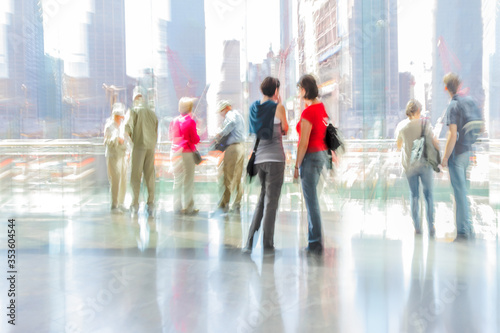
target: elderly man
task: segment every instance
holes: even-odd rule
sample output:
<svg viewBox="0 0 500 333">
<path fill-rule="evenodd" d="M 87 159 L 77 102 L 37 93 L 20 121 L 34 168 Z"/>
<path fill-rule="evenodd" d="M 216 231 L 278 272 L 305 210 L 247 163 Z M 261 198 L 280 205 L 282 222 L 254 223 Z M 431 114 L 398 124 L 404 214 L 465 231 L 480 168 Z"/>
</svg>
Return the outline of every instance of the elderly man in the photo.
<svg viewBox="0 0 500 333">
<path fill-rule="evenodd" d="M 227 100 L 223 100 L 218 103 L 217 111 L 225 118 L 222 126 L 216 134 L 216 140 L 227 137 L 225 153 L 223 162 L 224 192 L 219 204 L 218 208 L 225 213 L 229 211 L 229 205 L 232 193 L 236 194 L 233 206 L 233 213 L 240 213 L 241 200 L 243 193 L 243 189 L 241 185 L 241 180 L 245 157 L 245 151 L 243 143 L 245 139 L 244 134 L 245 123 L 243 118 L 239 112 L 232 109 L 231 103 Z"/>
<path fill-rule="evenodd" d="M 112 108 L 112 116 L 107 120 L 104 131 L 104 143 L 106 147 L 105 153 L 107 165 L 108 177 L 111 189 L 111 209 L 112 213 L 117 214 L 123 213 L 127 209 L 123 206 L 126 192 L 126 181 L 127 167 L 126 154 L 128 145 L 127 138 L 125 138 L 123 121 L 124 117 L 125 106 L 120 103 L 115 103 Z"/>
<path fill-rule="evenodd" d="M 130 112 L 130 117 L 125 127 L 126 132 L 128 133 L 133 143 L 131 174 L 131 183 L 133 196 L 131 209 L 132 215 L 137 214 L 139 207 L 139 199 L 141 182 L 141 178 L 144 173 L 144 181 L 148 189 L 147 210 L 149 217 L 154 217 L 155 209 L 155 174 L 154 161 L 158 132 L 158 119 L 156 115 L 145 103 L 141 89 L 136 86 L 133 96 L 134 106 Z"/>
</svg>

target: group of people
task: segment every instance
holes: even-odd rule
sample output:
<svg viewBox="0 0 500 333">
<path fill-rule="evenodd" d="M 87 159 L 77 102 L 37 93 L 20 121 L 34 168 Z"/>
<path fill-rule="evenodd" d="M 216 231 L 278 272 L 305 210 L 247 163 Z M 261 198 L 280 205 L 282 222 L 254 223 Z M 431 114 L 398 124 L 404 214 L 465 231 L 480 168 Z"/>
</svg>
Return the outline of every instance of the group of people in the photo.
<svg viewBox="0 0 500 333">
<path fill-rule="evenodd" d="M 249 132 L 255 135 L 255 167 L 261 186 L 260 194 L 252 220 L 243 252 L 250 253 L 255 245 L 254 238 L 259 229 L 263 229 L 263 251 L 274 251 L 274 236 L 275 224 L 285 169 L 285 155 L 282 138 L 289 130 L 285 109 L 281 102 L 279 93 L 280 81 L 276 78 L 266 76 L 260 87 L 263 97 L 249 107 Z M 123 126 L 124 106 L 120 104 L 113 105 L 112 117 L 106 125 L 105 134 L 106 152 L 112 199 L 111 212 L 127 211 L 123 205 L 126 185 L 125 172 L 126 165 L 125 154 L 127 145 L 133 144 L 131 179 L 133 197 L 131 211 L 137 213 L 139 206 L 139 193 L 142 174 L 148 190 L 147 208 L 149 216 L 154 216 L 155 173 L 154 168 L 154 154 L 157 138 L 158 120 L 154 112 L 145 105 L 140 90 L 135 90 L 134 95 L 134 104 L 127 123 Z M 299 138 L 293 177 L 300 180 L 307 210 L 308 230 L 308 253 L 320 254 L 323 250 L 322 228 L 320 206 L 316 189 L 322 170 L 329 158 L 325 137 L 328 123 L 328 115 L 319 97 L 319 88 L 313 75 L 303 75 L 296 86 L 305 106 L 296 127 Z M 193 200 L 195 166 L 200 159 L 196 146 L 200 140 L 192 113 L 195 102 L 194 98 L 182 97 L 179 102 L 179 115 L 170 123 L 171 155 L 171 170 L 174 176 L 174 213 L 181 215 L 196 215 L 198 211 Z M 452 98 L 446 114 L 446 124 L 449 128 L 445 150 L 441 163 L 442 167 L 448 167 L 456 201 L 457 232 L 459 237 L 469 237 L 472 231 L 469 206 L 467 202 L 466 170 L 468 166 L 471 147 L 464 143 L 460 132 L 463 126 L 465 111 L 458 90 L 461 82 L 456 74 L 451 73 L 444 77 L 445 88 Z M 411 165 L 410 158 L 414 141 L 423 136 L 439 151 L 439 145 L 430 127 L 421 117 L 422 106 L 417 100 L 410 100 L 406 109 L 408 120 L 397 133 L 397 147 L 402 150 L 402 162 L 410 188 L 411 213 L 417 235 L 422 232 L 419 213 L 419 184 L 422 183 L 427 209 L 427 218 L 430 237 L 435 235 L 432 187 L 433 173 L 429 164 Z M 216 141 L 224 140 L 223 177 L 224 190 L 217 208 L 223 213 L 239 213 L 243 194 L 242 175 L 247 159 L 245 152 L 245 121 L 240 113 L 233 109 L 230 101 L 219 101 L 217 111 L 225 120 L 215 136 Z"/>
<path fill-rule="evenodd" d="M 155 175 L 154 162 L 158 133 L 158 119 L 154 111 L 150 109 L 146 103 L 140 87 L 135 87 L 133 94 L 133 106 L 128 115 L 128 121 L 124 124 L 125 114 L 125 105 L 119 102 L 112 105 L 112 116 L 106 123 L 104 131 L 104 141 L 106 148 L 106 158 L 108 174 L 111 190 L 111 213 L 123 213 L 129 210 L 124 205 L 127 184 L 126 180 L 127 170 L 127 150 L 132 145 L 130 182 L 132 189 L 132 202 L 130 210 L 133 215 L 137 214 L 139 210 L 139 197 L 142 178 L 148 190 L 147 211 L 151 218 L 155 213 Z"/>
<path fill-rule="evenodd" d="M 445 89 L 451 97 L 444 119 L 448 128 L 444 153 L 441 162 L 441 167 L 448 167 L 455 200 L 455 211 L 457 234 L 457 239 L 474 237 L 471 218 L 470 207 L 467 199 L 468 189 L 466 175 L 469 164 L 472 147 L 466 139 L 465 126 L 467 121 L 475 111 L 477 107 L 471 97 L 458 94 L 462 82 L 456 73 L 447 73 L 443 80 Z M 408 182 L 410 190 L 410 198 L 411 214 L 416 233 L 421 235 L 422 231 L 419 202 L 419 186 L 421 182 L 426 205 L 426 217 L 428 224 L 428 232 L 431 237 L 435 236 L 433 190 L 433 169 L 430 163 L 411 164 L 411 156 L 415 140 L 424 136 L 429 145 L 433 145 L 439 153 L 440 148 L 438 141 L 434 135 L 431 127 L 421 116 L 422 104 L 414 99 L 407 102 L 406 113 L 408 119 L 397 133 L 397 143 L 398 149 L 402 149 L 402 163 Z"/>
</svg>

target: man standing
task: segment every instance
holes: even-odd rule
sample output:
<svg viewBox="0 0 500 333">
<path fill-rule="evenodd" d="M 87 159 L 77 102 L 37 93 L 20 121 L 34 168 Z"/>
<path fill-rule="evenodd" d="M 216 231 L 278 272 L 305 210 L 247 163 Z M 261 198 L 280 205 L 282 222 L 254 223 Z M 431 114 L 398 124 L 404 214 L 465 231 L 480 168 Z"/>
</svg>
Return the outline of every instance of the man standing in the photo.
<svg viewBox="0 0 500 333">
<path fill-rule="evenodd" d="M 107 165 L 108 177 L 111 189 L 111 212 L 118 215 L 127 209 L 123 206 L 126 192 L 126 185 L 127 163 L 126 156 L 128 143 L 124 135 L 124 127 L 123 123 L 125 107 L 122 103 L 115 103 L 112 107 L 112 117 L 107 120 L 104 131 L 104 141 L 106 148 L 105 154 Z"/>
<path fill-rule="evenodd" d="M 231 103 L 226 100 L 221 100 L 218 105 L 217 110 L 224 118 L 223 125 L 216 135 L 216 140 L 227 137 L 225 154 L 223 161 L 224 193 L 217 207 L 225 213 L 229 211 L 229 204 L 231 195 L 234 191 L 236 195 L 233 205 L 233 213 L 240 213 L 241 202 L 243 191 L 241 183 L 242 172 L 245 158 L 244 139 L 244 130 L 245 128 L 244 119 L 238 111 L 232 109 Z"/>
<path fill-rule="evenodd" d="M 131 174 L 131 183 L 133 196 L 131 209 L 132 215 L 137 214 L 139 207 L 139 198 L 142 174 L 144 174 L 144 181 L 148 189 L 147 210 L 149 217 L 154 217 L 155 201 L 155 170 L 154 165 L 155 149 L 157 141 L 158 125 L 158 120 L 156 115 L 150 108 L 146 106 L 140 87 L 135 87 L 133 95 L 134 108 L 130 111 L 130 117 L 125 127 L 125 129 L 131 138 L 133 143 Z"/>
<path fill-rule="evenodd" d="M 444 77 L 445 90 L 449 93 L 451 100 L 446 113 L 446 124 L 449 128 L 447 138 L 444 155 L 441 163 L 443 167 L 448 167 L 449 171 L 451 184 L 454 192 L 456 212 L 456 216 L 457 238 L 468 238 L 472 236 L 472 227 L 469 203 L 467 198 L 468 190 L 466 175 L 470 157 L 471 145 L 464 142 L 464 133 L 463 128 L 465 120 L 473 110 L 470 110 L 470 105 L 475 105 L 470 97 L 464 97 L 457 94 L 461 83 L 459 77 L 454 73 L 448 73 Z"/>
</svg>

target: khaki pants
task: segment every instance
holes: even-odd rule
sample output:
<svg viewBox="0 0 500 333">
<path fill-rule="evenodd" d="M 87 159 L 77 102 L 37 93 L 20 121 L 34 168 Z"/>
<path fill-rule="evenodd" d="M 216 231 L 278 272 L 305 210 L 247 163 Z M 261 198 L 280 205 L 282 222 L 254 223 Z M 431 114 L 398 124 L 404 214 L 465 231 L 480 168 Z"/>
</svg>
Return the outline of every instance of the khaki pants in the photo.
<svg viewBox="0 0 500 333">
<path fill-rule="evenodd" d="M 153 208 L 155 200 L 155 178 L 154 157 L 155 149 L 133 149 L 132 156 L 131 182 L 133 198 L 132 201 L 132 207 L 139 208 L 139 200 L 141 181 L 142 174 L 144 173 L 144 181 L 147 187 L 148 195 L 147 203 L 148 207 Z"/>
<path fill-rule="evenodd" d="M 125 197 L 126 191 L 126 185 L 127 165 L 126 156 L 121 156 L 111 155 L 106 158 L 107 165 L 108 179 L 110 183 L 111 191 L 111 198 L 112 208 L 116 208 L 120 205 L 123 205 Z"/>
<path fill-rule="evenodd" d="M 174 178 L 174 184 L 173 188 L 174 192 L 174 211 L 180 211 L 184 208 L 186 212 L 192 212 L 194 208 L 193 191 L 194 193 L 194 176 L 195 166 L 193 154 L 192 152 L 181 153 L 181 152 L 172 153 L 172 158 Z M 184 206 L 182 203 L 182 195 L 184 198 Z"/>
<path fill-rule="evenodd" d="M 245 157 L 245 151 L 243 143 L 237 143 L 231 145 L 226 149 L 223 162 L 224 192 L 218 207 L 224 208 L 228 207 L 233 192 L 236 195 L 233 206 L 235 208 L 240 208 L 243 192 L 243 188 L 241 184 L 241 180 Z"/>
</svg>

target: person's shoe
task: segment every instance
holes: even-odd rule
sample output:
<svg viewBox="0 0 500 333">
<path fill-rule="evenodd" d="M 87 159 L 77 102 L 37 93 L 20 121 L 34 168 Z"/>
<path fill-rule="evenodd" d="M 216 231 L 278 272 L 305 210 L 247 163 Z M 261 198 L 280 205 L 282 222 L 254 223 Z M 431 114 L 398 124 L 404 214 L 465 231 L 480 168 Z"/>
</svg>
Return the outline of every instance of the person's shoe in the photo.
<svg viewBox="0 0 500 333">
<path fill-rule="evenodd" d="M 135 216 L 139 215 L 138 214 L 139 208 L 138 206 L 131 206 L 130 211 L 132 217 Z"/>
<path fill-rule="evenodd" d="M 150 218 L 154 218 L 155 216 L 155 209 L 153 208 L 148 207 L 147 211 L 148 213 L 148 217 Z"/>
<path fill-rule="evenodd" d="M 321 255 L 323 252 L 323 246 L 319 243 L 309 243 L 308 247 L 305 248 L 305 250 L 306 254 L 319 255 Z"/>
<path fill-rule="evenodd" d="M 263 252 L 264 256 L 268 256 L 273 255 L 275 254 L 275 250 L 274 246 L 269 246 L 271 247 L 264 247 Z"/>
<path fill-rule="evenodd" d="M 231 213 L 238 215 L 240 215 L 240 208 L 238 205 L 237 207 L 233 207 L 231 211 Z"/>
<path fill-rule="evenodd" d="M 194 209 L 190 211 L 184 210 L 182 210 L 184 215 L 190 216 L 194 216 L 198 214 L 199 213 L 199 209 Z"/>
<path fill-rule="evenodd" d="M 125 213 L 129 212 L 129 209 L 127 208 L 123 205 L 119 205 L 118 208 L 121 212 Z"/>
<path fill-rule="evenodd" d="M 468 232 L 470 233 L 461 233 L 457 234 L 455 241 L 462 241 L 473 240 L 475 238 L 475 234 L 472 232 Z"/>
<path fill-rule="evenodd" d="M 122 211 L 117 207 L 112 207 L 111 209 L 111 213 L 114 214 L 122 214 Z"/>
<path fill-rule="evenodd" d="M 221 205 L 219 204 L 217 208 L 218 211 L 222 213 L 224 213 L 224 214 L 229 212 L 229 207 L 227 206 Z"/>
<path fill-rule="evenodd" d="M 433 225 L 430 229 L 429 227 L 429 237 L 431 238 L 435 238 L 435 228 Z"/>
<path fill-rule="evenodd" d="M 243 254 L 251 254 L 252 252 L 252 247 L 247 245 L 246 247 L 245 245 L 244 249 L 243 247 L 241 251 Z"/>
</svg>

